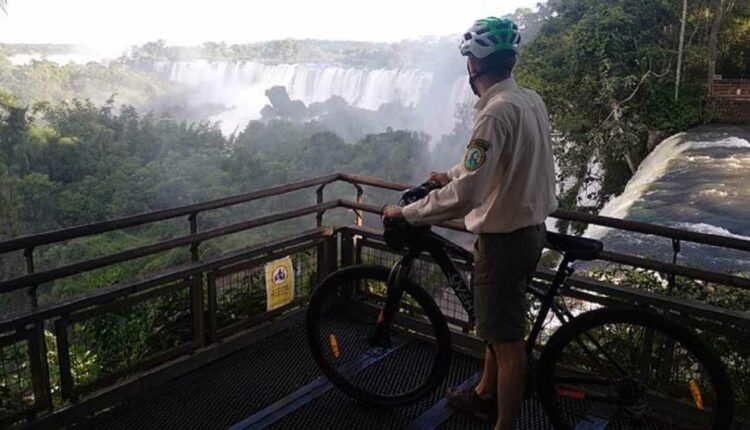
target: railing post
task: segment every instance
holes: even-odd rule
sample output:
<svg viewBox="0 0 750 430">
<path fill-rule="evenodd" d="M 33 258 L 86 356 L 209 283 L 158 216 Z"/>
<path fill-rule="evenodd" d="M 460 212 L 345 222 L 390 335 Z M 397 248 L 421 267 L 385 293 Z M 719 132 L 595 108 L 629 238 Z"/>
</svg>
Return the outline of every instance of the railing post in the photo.
<svg viewBox="0 0 750 430">
<path fill-rule="evenodd" d="M 336 238 L 335 234 L 325 238 L 317 247 L 317 283 L 321 283 L 326 276 L 336 270 L 337 266 L 337 259 Z"/>
<path fill-rule="evenodd" d="M 680 251 L 680 240 L 676 238 L 672 238 L 672 246 L 673 252 L 672 265 L 677 263 L 678 254 Z M 668 273 L 668 295 L 671 296 L 676 286 L 676 276 L 672 273 Z"/>
<path fill-rule="evenodd" d="M 217 305 L 215 272 L 210 272 L 207 276 L 207 284 L 208 292 L 207 290 L 208 304 L 208 319 L 207 323 L 208 333 L 208 342 L 214 342 L 218 341 L 217 312 Z"/>
<path fill-rule="evenodd" d="M 51 393 L 49 378 L 49 371 L 43 321 L 38 321 L 34 323 L 29 331 L 28 344 L 28 352 L 30 360 L 29 364 L 32 375 L 35 401 L 39 408 L 48 410 L 52 408 Z M 33 256 L 34 247 L 24 248 L 24 256 L 26 263 L 27 274 L 33 274 L 35 270 Z M 32 285 L 29 290 L 31 306 L 34 310 L 38 305 L 37 289 L 39 285 Z"/>
<path fill-rule="evenodd" d="M 204 308 L 203 285 L 203 274 L 199 273 L 188 278 L 190 293 L 190 299 L 192 319 L 192 341 L 194 349 L 200 348 L 205 345 L 205 329 Z"/>
<path fill-rule="evenodd" d="M 341 254 L 341 267 L 347 267 L 355 264 L 354 261 L 355 256 L 354 253 L 354 236 L 351 231 L 345 230 L 341 230 L 340 235 L 340 240 L 341 246 L 340 250 Z"/>
<path fill-rule="evenodd" d="M 55 330 L 59 367 L 60 374 L 61 394 L 63 400 L 70 400 L 75 403 L 77 399 L 74 387 L 74 382 L 72 376 L 67 328 L 68 328 L 68 320 L 65 315 L 55 322 Z"/>
<path fill-rule="evenodd" d="M 24 249 L 24 256 L 26 264 L 27 274 L 31 274 L 34 273 L 34 268 L 33 253 L 34 247 Z M 29 294 L 32 308 L 36 308 L 38 305 L 37 288 L 39 287 L 36 285 L 32 285 L 29 290 Z"/>
<path fill-rule="evenodd" d="M 356 202 L 361 205 L 364 201 L 364 191 L 361 185 L 357 184 L 358 183 L 353 183 L 356 189 Z M 363 224 L 363 216 L 361 210 L 355 209 L 355 225 L 361 227 Z"/>
<path fill-rule="evenodd" d="M 189 215 L 190 231 L 191 236 L 197 234 L 197 217 L 198 213 L 196 212 Z M 199 261 L 199 256 L 198 249 L 199 243 L 193 243 L 190 245 L 191 261 L 195 262 Z"/>
<path fill-rule="evenodd" d="M 324 189 L 326 184 L 323 184 L 316 189 L 316 204 L 323 204 L 324 194 Z M 316 213 L 316 227 L 323 227 L 323 216 L 324 212 L 320 211 Z"/>
<path fill-rule="evenodd" d="M 317 267 L 317 277 L 316 281 L 319 285 L 325 277 L 329 274 L 330 263 L 329 258 L 330 260 L 330 242 L 327 237 L 325 240 L 316 247 Z M 324 199 L 324 189 L 326 184 L 322 184 L 316 190 L 316 204 L 322 204 Z M 323 212 L 319 211 L 316 215 L 316 227 L 321 228 L 323 225 Z"/>
<path fill-rule="evenodd" d="M 30 368 L 32 375 L 35 402 L 41 410 L 52 410 L 51 392 L 49 380 L 49 372 L 46 354 L 46 347 L 42 321 L 34 324 L 29 333 L 28 342 L 28 351 L 30 359 Z"/>
<path fill-rule="evenodd" d="M 187 281 L 189 285 L 190 295 L 190 302 L 192 318 L 192 341 L 194 349 L 199 348 L 204 346 L 206 342 L 204 307 L 203 274 L 198 274 L 190 277 Z M 197 220 L 198 212 L 194 212 L 189 215 L 190 231 L 191 236 L 197 234 Z M 190 246 L 191 262 L 199 262 L 199 243 L 193 242 Z"/>
</svg>

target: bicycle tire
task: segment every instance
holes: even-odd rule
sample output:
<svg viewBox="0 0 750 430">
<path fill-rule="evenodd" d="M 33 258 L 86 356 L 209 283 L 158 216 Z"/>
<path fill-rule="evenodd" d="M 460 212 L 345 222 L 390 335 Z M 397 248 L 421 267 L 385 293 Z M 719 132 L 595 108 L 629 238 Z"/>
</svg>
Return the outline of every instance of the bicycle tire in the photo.
<svg viewBox="0 0 750 430">
<path fill-rule="evenodd" d="M 537 390 L 541 402 L 554 429 L 559 430 L 572 430 L 573 426 L 562 417 L 569 412 L 563 411 L 556 399 L 560 392 L 554 383 L 556 369 L 564 366 L 559 364 L 563 351 L 574 342 L 581 347 L 581 337 L 597 328 L 612 324 L 636 324 L 651 330 L 660 332 L 681 345 L 688 352 L 696 358 L 704 372 L 710 379 L 715 399 L 714 416 L 706 420 L 713 422 L 704 428 L 712 430 L 725 430 L 731 428 L 733 411 L 733 400 L 730 380 L 720 359 L 689 329 L 670 319 L 650 311 L 631 308 L 603 308 L 587 312 L 577 317 L 557 330 L 543 349 L 539 364 L 539 376 Z M 664 401 L 662 397 L 655 402 Z M 675 408 L 674 415 L 678 413 Z"/>
<path fill-rule="evenodd" d="M 434 337 L 433 341 L 410 340 L 415 346 L 435 354 L 427 355 L 433 358 L 428 374 L 422 370 L 417 380 L 413 368 L 407 376 L 414 383 L 402 392 L 388 392 L 383 387 L 386 380 L 396 380 L 393 385 L 399 385 L 395 371 L 399 371 L 400 367 L 390 366 L 391 371 L 386 374 L 389 364 L 388 357 L 358 373 L 350 374 L 340 369 L 346 368 L 346 363 L 337 362 L 340 348 L 342 354 L 348 343 L 359 345 L 377 320 L 370 319 L 360 327 L 360 321 L 351 321 L 347 318 L 342 330 L 346 330 L 349 323 L 358 330 L 344 339 L 337 340 L 336 355 L 332 354 L 326 325 L 331 314 L 335 317 L 339 316 L 331 303 L 337 298 L 343 286 L 351 286 L 355 282 L 370 280 L 385 284 L 389 275 L 389 269 L 380 266 L 366 265 L 356 265 L 339 270 L 328 276 L 315 290 L 310 299 L 306 316 L 306 334 L 311 353 L 317 365 L 333 384 L 351 397 L 360 401 L 386 407 L 394 407 L 403 406 L 417 401 L 427 395 L 441 383 L 447 373 L 451 359 L 451 335 L 446 321 L 439 308 L 427 292 L 410 279 L 404 279 L 403 292 L 414 300 L 423 314 L 422 323 L 429 324 Z M 415 311 L 413 302 L 409 306 L 409 312 Z M 359 308 L 355 313 L 361 315 Z"/>
</svg>

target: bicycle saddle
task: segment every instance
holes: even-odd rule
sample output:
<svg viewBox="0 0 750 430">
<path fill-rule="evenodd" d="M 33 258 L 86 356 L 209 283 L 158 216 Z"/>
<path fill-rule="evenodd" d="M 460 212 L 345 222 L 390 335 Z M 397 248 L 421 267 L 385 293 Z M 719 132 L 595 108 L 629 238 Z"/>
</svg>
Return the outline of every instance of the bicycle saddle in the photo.
<svg viewBox="0 0 750 430">
<path fill-rule="evenodd" d="M 597 240 L 561 234 L 552 232 L 547 232 L 547 242 L 550 247 L 564 253 L 569 259 L 588 261 L 597 259 L 600 253 L 603 249 L 603 243 Z"/>
<path fill-rule="evenodd" d="M 431 229 L 429 225 L 415 226 L 411 225 L 404 221 L 399 222 L 390 222 L 385 225 L 384 238 L 387 245 L 396 250 L 400 250 L 417 239 Z M 432 190 L 440 188 L 439 183 L 432 181 L 428 181 L 416 187 L 406 190 L 402 195 L 398 203 L 399 206 L 403 207 L 419 200 L 427 196 Z"/>
</svg>

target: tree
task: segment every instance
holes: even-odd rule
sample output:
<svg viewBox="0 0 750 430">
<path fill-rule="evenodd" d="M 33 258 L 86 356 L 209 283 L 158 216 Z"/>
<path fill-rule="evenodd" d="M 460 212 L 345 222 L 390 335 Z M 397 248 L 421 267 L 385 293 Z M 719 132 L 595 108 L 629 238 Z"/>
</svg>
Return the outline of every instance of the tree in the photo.
<svg viewBox="0 0 750 430">
<path fill-rule="evenodd" d="M 716 63 L 719 35 L 723 23 L 725 0 L 716 0 L 716 5 L 714 9 L 714 20 L 711 28 L 708 47 L 708 86 L 710 87 L 716 73 Z"/>
<path fill-rule="evenodd" d="M 682 68 L 685 32 L 687 18 L 688 0 L 683 0 L 683 5 L 681 23 L 678 52 L 678 56 L 676 69 L 675 88 L 674 100 L 677 102 L 679 97 L 679 90 L 681 75 Z"/>
</svg>

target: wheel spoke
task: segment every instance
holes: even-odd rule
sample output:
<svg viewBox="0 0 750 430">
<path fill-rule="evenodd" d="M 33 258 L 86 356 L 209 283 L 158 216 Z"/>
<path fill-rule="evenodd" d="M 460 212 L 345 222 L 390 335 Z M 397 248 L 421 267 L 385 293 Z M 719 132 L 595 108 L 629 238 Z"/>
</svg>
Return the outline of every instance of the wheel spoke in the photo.
<svg viewBox="0 0 750 430">
<path fill-rule="evenodd" d="M 645 428 L 652 427 L 724 430 L 728 427 L 717 427 L 716 422 L 725 422 L 721 411 L 731 414 L 731 392 L 725 388 L 730 384 L 722 367 L 714 365 L 718 360 L 709 361 L 710 351 L 689 331 L 662 317 L 647 312 L 599 309 L 578 317 L 552 337 L 542 355 L 539 380 L 551 382 L 550 386 L 540 385 L 540 397 L 556 429 L 572 430 L 592 416 L 601 416 L 592 413 L 607 405 L 607 410 L 615 413 L 602 422 L 609 428 Z"/>
<path fill-rule="evenodd" d="M 360 266 L 341 270 L 328 277 L 324 283 L 315 290 L 308 306 L 307 326 L 308 338 L 314 358 L 331 382 L 356 399 L 382 405 L 393 406 L 412 402 L 429 393 L 440 381 L 446 373 L 450 359 L 450 331 L 438 308 L 427 293 L 412 284 L 396 289 L 387 288 L 388 269 L 369 266 Z M 398 295 L 390 295 L 393 290 L 399 290 Z"/>
</svg>

